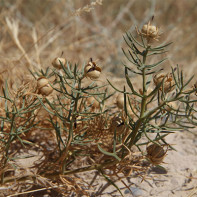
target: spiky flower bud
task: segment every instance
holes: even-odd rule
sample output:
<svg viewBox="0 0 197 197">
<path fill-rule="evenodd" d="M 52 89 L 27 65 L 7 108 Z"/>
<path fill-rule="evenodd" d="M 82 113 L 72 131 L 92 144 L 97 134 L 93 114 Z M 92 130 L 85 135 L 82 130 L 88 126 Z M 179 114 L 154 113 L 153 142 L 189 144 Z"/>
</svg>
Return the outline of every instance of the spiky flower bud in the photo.
<svg viewBox="0 0 197 197">
<path fill-rule="evenodd" d="M 37 84 L 38 94 L 41 94 L 47 96 L 53 92 L 53 89 L 49 83 L 49 80 L 45 77 L 43 76 L 37 79 Z"/>
<path fill-rule="evenodd" d="M 58 69 L 61 69 L 62 68 L 61 63 L 64 67 L 66 63 L 66 59 L 65 58 L 57 57 L 52 61 L 53 68 L 54 67 Z"/>
</svg>

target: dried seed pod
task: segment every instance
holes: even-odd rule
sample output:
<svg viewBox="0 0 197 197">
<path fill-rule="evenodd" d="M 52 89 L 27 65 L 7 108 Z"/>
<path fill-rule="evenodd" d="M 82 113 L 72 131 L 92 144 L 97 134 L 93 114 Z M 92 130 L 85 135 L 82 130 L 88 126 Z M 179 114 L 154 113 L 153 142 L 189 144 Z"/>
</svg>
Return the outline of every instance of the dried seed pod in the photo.
<svg viewBox="0 0 197 197">
<path fill-rule="evenodd" d="M 153 144 L 149 145 L 146 149 L 147 153 L 147 157 L 152 164 L 157 165 L 163 162 L 163 160 L 166 154 L 167 150 L 165 151 L 163 147 L 157 144 Z"/>
<path fill-rule="evenodd" d="M 45 109 L 42 107 L 41 107 L 37 109 L 36 108 L 35 113 L 36 117 L 39 121 L 46 120 L 48 117 L 49 119 L 49 112 Z"/>
<path fill-rule="evenodd" d="M 143 25 L 143 26 L 140 32 L 137 28 L 137 32 L 140 36 L 141 35 L 147 39 L 148 41 L 153 40 L 158 40 L 158 39 L 160 35 L 159 36 L 159 31 L 158 27 L 154 26 L 156 25 L 151 25 L 150 21 L 149 20 L 148 24 Z"/>
<path fill-rule="evenodd" d="M 119 109 L 124 109 L 124 94 L 119 94 L 116 99 L 116 103 Z"/>
<path fill-rule="evenodd" d="M 53 89 L 49 83 L 49 80 L 45 77 L 43 76 L 37 79 L 37 84 L 38 94 L 41 94 L 47 96 L 52 93 Z"/>
<path fill-rule="evenodd" d="M 101 73 L 101 68 L 97 66 L 95 62 L 91 61 L 93 60 L 91 58 L 90 61 L 85 67 L 84 70 L 85 76 L 90 78 L 90 79 L 94 80 L 99 78 Z"/>
<path fill-rule="evenodd" d="M 176 110 L 178 109 L 178 106 L 176 102 L 174 101 L 173 101 L 169 103 L 165 106 L 165 110 L 170 111 L 173 109 Z"/>
<path fill-rule="evenodd" d="M 143 25 L 141 32 L 145 35 L 151 37 L 152 38 L 157 37 L 158 33 L 158 28 L 156 26 L 148 24 L 144 24 L 146 25 Z"/>
<path fill-rule="evenodd" d="M 133 118 L 134 117 L 134 113 L 133 113 L 132 109 L 134 110 L 134 112 L 136 112 L 136 104 L 135 101 L 134 101 L 131 98 L 130 101 L 132 106 L 132 109 L 131 108 L 128 102 L 127 102 L 127 114 L 129 114 L 131 118 L 132 117 Z M 120 94 L 116 97 L 116 104 L 119 109 L 124 110 L 124 94 Z"/>
<path fill-rule="evenodd" d="M 154 75 L 153 80 L 153 81 L 156 86 L 161 83 L 165 76 L 165 74 L 162 73 Z"/>
<path fill-rule="evenodd" d="M 110 132 L 114 132 L 116 129 L 116 133 L 119 135 L 123 133 L 125 129 L 125 126 L 124 122 L 120 117 L 116 116 L 112 118 L 110 126 Z"/>
<path fill-rule="evenodd" d="M 91 104 L 93 108 L 99 108 L 100 107 L 100 103 L 93 97 L 89 97 L 87 98 L 87 102 L 90 106 Z"/>
<path fill-rule="evenodd" d="M 58 69 L 61 69 L 62 68 L 61 64 L 62 64 L 64 67 L 66 63 L 66 59 L 65 58 L 57 57 L 52 61 L 53 68 L 54 67 Z M 62 63 L 60 63 L 60 62 L 61 62 Z"/>
<path fill-rule="evenodd" d="M 161 85 L 160 89 L 161 91 L 164 86 L 164 92 L 166 93 L 171 91 L 174 90 L 175 86 L 175 83 L 173 79 L 172 74 L 168 74 L 160 73 L 161 74 L 156 74 L 153 78 L 154 83 L 156 86 L 160 84 L 163 80 L 163 85 Z"/>
<path fill-rule="evenodd" d="M 40 88 L 41 88 L 49 83 L 49 81 L 46 77 L 42 76 L 41 78 L 40 76 L 37 80 L 37 87 Z"/>
</svg>

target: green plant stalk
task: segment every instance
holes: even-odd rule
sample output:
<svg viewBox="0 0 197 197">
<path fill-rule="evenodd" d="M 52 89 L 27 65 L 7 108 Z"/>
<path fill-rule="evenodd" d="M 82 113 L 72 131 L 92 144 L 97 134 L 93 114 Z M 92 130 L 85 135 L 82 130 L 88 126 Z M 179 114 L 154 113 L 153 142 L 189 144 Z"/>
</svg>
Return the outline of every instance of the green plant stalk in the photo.
<svg viewBox="0 0 197 197">
<path fill-rule="evenodd" d="M 62 174 L 64 174 L 66 164 L 65 166 L 65 163 L 69 152 L 69 148 L 71 143 L 73 139 L 73 127 L 76 120 L 76 115 L 78 103 L 79 99 L 80 93 L 77 93 L 77 95 L 75 99 L 75 101 L 74 110 L 73 110 L 71 119 L 70 123 L 69 132 L 68 141 L 64 151 L 63 159 L 62 168 Z M 79 78 L 78 85 L 79 90 L 81 87 L 81 82 L 82 78 Z"/>
<path fill-rule="evenodd" d="M 133 131 L 131 137 L 131 141 L 129 143 L 128 148 L 130 149 L 133 145 L 135 141 L 136 136 L 140 127 L 143 122 L 144 112 L 145 114 L 146 108 L 147 95 L 146 84 L 146 68 L 143 68 L 142 72 L 143 82 L 143 95 L 141 104 L 141 108 L 140 117 L 136 123 L 135 129 Z M 145 50 L 142 54 L 143 54 L 143 65 L 145 65 L 147 56 L 150 46 L 147 46 Z"/>
<path fill-rule="evenodd" d="M 131 148 L 135 141 L 135 138 L 141 125 L 141 124 L 145 121 L 143 120 L 148 118 L 167 103 L 169 103 L 173 101 L 177 100 L 178 97 L 182 94 L 182 90 L 180 90 L 180 92 L 173 98 L 167 101 L 165 101 L 157 107 L 150 111 L 146 112 L 145 105 L 146 107 L 146 94 L 144 91 L 143 95 L 144 95 L 142 99 L 142 108 L 140 117 L 137 122 L 136 125 L 136 126 L 132 133 L 130 137 L 131 139 L 130 143 L 129 144 L 128 148 Z M 144 96 L 145 98 L 143 101 Z"/>
<path fill-rule="evenodd" d="M 10 145 L 13 140 L 12 137 L 13 139 L 12 133 L 13 135 L 14 122 L 16 114 L 14 112 L 13 115 L 11 125 L 10 134 L 8 140 L 6 144 L 5 151 L 4 159 L 2 168 L 4 168 L 6 166 L 8 159 L 8 154 L 10 146 Z M 4 182 L 4 177 L 5 173 L 3 172 L 1 176 L 1 184 L 5 183 Z"/>
</svg>

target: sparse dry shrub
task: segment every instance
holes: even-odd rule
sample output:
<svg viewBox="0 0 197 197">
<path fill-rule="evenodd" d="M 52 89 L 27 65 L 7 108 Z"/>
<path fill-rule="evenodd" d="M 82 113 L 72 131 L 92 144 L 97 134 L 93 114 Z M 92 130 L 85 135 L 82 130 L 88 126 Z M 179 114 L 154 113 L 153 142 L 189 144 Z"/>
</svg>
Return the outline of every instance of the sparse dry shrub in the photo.
<svg viewBox="0 0 197 197">
<path fill-rule="evenodd" d="M 178 67 L 173 66 L 171 72 L 165 70 L 164 75 L 161 71 L 160 65 L 164 60 L 153 63 L 159 57 L 163 57 L 170 44 L 160 44 L 166 33 L 160 34 L 160 28 L 149 22 L 138 27 L 138 31 L 133 34 L 129 32 L 125 34 L 125 41 L 129 48 L 128 53 L 123 49 L 128 61 L 124 64 L 127 87 L 117 88 L 109 79 L 109 84 L 103 81 L 102 74 L 111 69 L 116 72 L 120 71 L 119 65 L 122 58 L 116 45 L 120 45 L 122 41 L 119 36 L 121 29 L 132 25 L 132 32 L 137 21 L 130 10 L 138 5 L 145 6 L 139 1 L 127 1 L 127 6 L 123 6 L 113 21 L 108 17 L 105 21 L 102 17 L 98 20 L 97 14 L 103 13 L 100 9 L 92 13 L 93 9 L 103 3 L 106 10 L 116 12 L 119 8 L 116 2 L 97 0 L 86 5 L 80 0 L 74 13 L 69 12 L 69 18 L 66 11 L 76 5 L 71 0 L 68 9 L 62 1 L 47 1 L 38 9 L 38 16 L 32 14 L 33 10 L 37 8 L 38 1 L 23 2 L 17 1 L 19 10 L 25 11 L 25 5 L 31 7 L 30 11 L 25 14 L 26 18 L 20 20 L 9 17 L 0 21 L 7 27 L 0 32 L 5 38 L 1 42 L 0 47 L 4 49 L 4 55 L 8 52 L 16 56 L 5 60 L 0 60 L 4 67 L 0 75 L 0 124 L 1 128 L 0 139 L 0 173 L 2 186 L 12 187 L 10 194 L 36 191 L 37 189 L 50 190 L 54 192 L 51 196 L 56 194 L 67 196 L 75 195 L 82 196 L 96 195 L 90 181 L 86 179 L 88 172 L 92 171 L 103 177 L 122 194 L 115 182 L 129 176 L 139 176 L 143 179 L 148 169 L 153 165 L 161 165 L 168 150 L 172 148 L 165 139 L 167 135 L 179 129 L 188 129 L 196 125 L 195 93 L 197 88 L 195 83 L 192 89 L 189 85 L 192 79 L 185 80 L 183 73 Z M 47 12 L 50 16 L 55 15 L 52 22 L 48 25 L 48 19 L 43 19 L 30 30 L 25 29 L 25 24 L 31 26 L 45 9 L 52 9 L 52 13 Z M 21 166 L 18 160 L 31 158 L 34 152 L 38 156 L 30 167 Z M 91 59 L 84 64 L 80 63 L 91 56 L 97 56 L 105 66 L 101 66 Z M 109 94 L 108 89 L 110 85 L 119 93 L 115 98 L 114 93 Z M 133 84 L 135 74 L 141 79 L 136 87 Z M 54 26 L 45 34 L 45 25 Z M 56 39 L 66 33 L 68 39 Z M 31 73 L 31 78 L 28 71 L 21 72 L 23 68 L 28 68 Z M 11 6 L 11 1 L 6 1 L 6 7 Z M 103 36 L 103 40 L 97 39 L 98 34 Z M 85 16 L 77 17 L 85 12 L 89 13 Z M 75 59 L 76 64 L 71 63 L 70 59 Z M 145 22 L 152 16 L 150 12 Z M 84 20 L 92 14 L 92 19 Z M 114 110 L 112 102 L 117 104 Z M 142 15 L 135 15 L 141 20 Z M 62 18 L 67 18 L 63 25 Z M 115 66 L 111 68 L 109 62 Z M 142 149 L 147 146 L 146 152 Z M 180 4 L 177 9 L 182 9 Z M 127 63 L 132 63 L 135 68 Z M 13 40 L 7 35 L 7 31 Z M 10 64 L 10 68 L 4 66 Z M 78 32 L 75 36 L 73 32 Z M 98 45 L 103 46 L 98 49 Z"/>
</svg>

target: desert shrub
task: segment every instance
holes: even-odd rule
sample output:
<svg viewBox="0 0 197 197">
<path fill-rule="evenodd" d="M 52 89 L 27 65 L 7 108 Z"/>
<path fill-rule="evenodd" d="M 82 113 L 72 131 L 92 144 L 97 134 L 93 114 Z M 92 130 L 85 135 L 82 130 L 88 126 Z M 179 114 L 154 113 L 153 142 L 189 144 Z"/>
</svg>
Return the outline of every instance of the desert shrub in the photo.
<svg viewBox="0 0 197 197">
<path fill-rule="evenodd" d="M 126 57 L 127 61 L 122 68 L 126 84 L 117 87 L 108 76 L 108 83 L 102 75 L 104 71 L 98 63 L 91 57 L 85 64 L 72 62 L 64 58 L 64 54 L 60 57 L 54 57 L 50 66 L 42 69 L 40 64 L 33 68 L 31 59 L 27 54 L 19 41 L 18 34 L 18 24 L 7 18 L 7 25 L 10 30 L 14 28 L 13 35 L 17 46 L 25 58 L 30 75 L 25 79 L 24 75 L 19 82 L 20 86 L 16 85 L 13 80 L 1 80 L 1 100 L 0 117 L 1 121 L 0 146 L 1 184 L 12 188 L 7 192 L 26 194 L 37 191 L 51 189 L 55 194 L 89 196 L 97 193 L 92 191 L 93 187 L 87 178 L 91 172 L 95 172 L 95 177 L 92 176 L 92 181 L 96 180 L 96 176 L 102 176 L 123 195 L 121 191 L 116 184 L 116 180 L 120 180 L 124 183 L 123 178 L 130 176 L 136 176 L 144 178 L 148 169 L 155 165 L 162 165 L 167 152 L 174 147 L 165 140 L 166 135 L 183 130 L 188 130 L 196 125 L 195 95 L 197 90 L 196 85 L 190 86 L 193 76 L 186 80 L 179 66 L 173 66 L 170 71 L 161 67 L 167 58 L 162 59 L 173 43 L 161 43 L 161 37 L 165 36 L 158 27 L 152 24 L 152 19 L 134 32 L 129 31 L 123 36 L 127 47 L 123 48 L 123 53 Z M 79 15 L 81 10 L 90 12 L 96 4 L 100 5 L 101 1 L 97 1 L 76 11 Z M 26 161 L 32 157 L 31 166 L 20 165 L 21 160 Z M 133 83 L 137 78 L 139 82 L 137 88 Z M 36 32 L 34 31 L 34 38 L 37 44 Z M 31 20 L 36 20 L 33 16 L 29 15 Z M 38 49 L 38 62 L 40 63 Z M 110 87 L 114 92 L 109 91 Z M 114 93 L 118 93 L 117 98 Z"/>
</svg>

